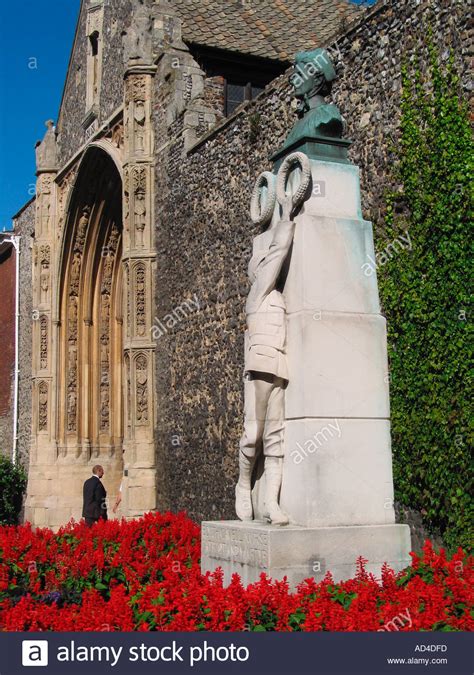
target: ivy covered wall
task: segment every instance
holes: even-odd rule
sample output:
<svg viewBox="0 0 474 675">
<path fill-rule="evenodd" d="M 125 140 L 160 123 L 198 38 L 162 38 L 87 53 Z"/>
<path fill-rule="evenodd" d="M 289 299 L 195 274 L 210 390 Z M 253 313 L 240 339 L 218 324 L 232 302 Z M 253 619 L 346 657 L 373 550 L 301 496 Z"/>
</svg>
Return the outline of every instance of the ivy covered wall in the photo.
<svg viewBox="0 0 474 675">
<path fill-rule="evenodd" d="M 473 145 L 467 106 L 463 98 L 454 65 L 454 55 L 443 61 L 428 29 L 429 38 L 423 50 L 412 60 L 406 59 L 402 67 L 402 85 L 400 139 L 395 176 L 401 186 L 399 191 L 389 195 L 384 235 L 380 247 L 383 251 L 401 237 L 410 238 L 410 248 L 389 259 L 378 271 L 382 305 L 387 318 L 391 381 L 392 435 L 394 454 L 394 475 L 397 497 L 404 504 L 419 509 L 428 523 L 442 532 L 445 542 L 451 547 L 471 545 L 473 516 L 471 459 L 472 429 L 470 422 L 470 345 L 472 341 L 472 306 L 469 285 L 472 280 L 472 215 Z M 422 75 L 420 61 L 429 64 Z"/>
</svg>

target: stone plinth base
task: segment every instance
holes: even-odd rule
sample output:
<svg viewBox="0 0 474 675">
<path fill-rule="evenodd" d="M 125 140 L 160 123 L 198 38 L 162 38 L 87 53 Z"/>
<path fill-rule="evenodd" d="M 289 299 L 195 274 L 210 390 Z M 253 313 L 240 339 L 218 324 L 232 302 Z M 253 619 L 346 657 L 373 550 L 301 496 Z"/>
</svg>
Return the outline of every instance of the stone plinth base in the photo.
<svg viewBox="0 0 474 675">
<path fill-rule="evenodd" d="M 244 585 L 258 581 L 261 572 L 265 572 L 269 577 L 280 580 L 286 575 L 292 589 L 305 578 L 313 577 L 318 581 L 323 579 L 328 570 L 337 582 L 355 576 L 357 557 L 362 556 L 368 560 L 367 571 L 379 576 L 384 561 L 397 572 L 410 565 L 410 534 L 408 525 L 393 524 L 389 525 L 348 526 L 317 528 L 307 528 L 298 526 L 276 527 L 260 521 L 245 523 L 238 521 L 202 522 L 202 545 L 201 566 L 202 572 L 213 571 L 218 567 L 223 568 L 225 585 L 229 583 L 233 573 L 238 573 Z"/>
</svg>

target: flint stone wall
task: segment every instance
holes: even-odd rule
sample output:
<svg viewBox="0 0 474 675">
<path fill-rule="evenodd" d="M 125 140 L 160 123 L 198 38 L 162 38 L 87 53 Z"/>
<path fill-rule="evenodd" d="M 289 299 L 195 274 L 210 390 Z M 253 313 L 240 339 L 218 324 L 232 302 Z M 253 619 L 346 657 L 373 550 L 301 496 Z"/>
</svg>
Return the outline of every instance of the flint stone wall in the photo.
<svg viewBox="0 0 474 675">
<path fill-rule="evenodd" d="M 14 220 L 15 233 L 21 236 L 20 274 L 19 339 L 19 382 L 18 405 L 18 430 L 17 453 L 18 460 L 27 468 L 30 449 L 31 435 L 31 399 L 32 349 L 32 328 L 33 316 L 31 279 L 32 269 L 32 236 L 34 231 L 35 213 L 35 201 L 33 198 L 17 216 Z"/>
<path fill-rule="evenodd" d="M 186 509 L 195 520 L 233 518 L 234 487 L 237 474 L 237 450 L 242 427 L 244 304 L 248 289 L 246 270 L 250 256 L 252 239 L 257 233 L 248 216 L 250 195 L 258 172 L 272 168 L 268 158 L 282 143 L 296 118 L 287 75 L 272 82 L 263 93 L 206 137 L 189 152 L 185 152 L 182 137 L 182 116 L 168 129 L 164 128 L 167 89 L 156 87 L 155 118 L 157 139 L 170 135 L 172 140 L 157 156 L 156 177 L 157 319 L 161 320 L 185 301 L 197 297 L 200 311 L 190 312 L 157 338 L 158 425 L 157 430 L 159 507 Z M 384 193 L 391 184 L 391 138 L 396 146 L 401 82 L 400 74 L 401 60 L 421 53 L 424 36 L 423 21 L 432 23 L 434 38 L 447 58 L 449 46 L 454 50 L 464 90 L 469 91 L 468 46 L 472 37 L 466 4 L 450 0 L 390 0 L 369 13 L 365 21 L 330 46 L 338 64 L 339 76 L 332 94 L 347 122 L 347 136 L 353 140 L 350 159 L 360 167 L 364 217 L 373 221 L 375 232 L 383 225 Z"/>
<path fill-rule="evenodd" d="M 10 244 L 3 247 L 0 256 L 0 286 L 2 293 L 2 300 L 0 304 L 0 343 L 2 347 L 2 358 L 0 362 L 0 380 L 2 384 L 0 391 L 0 452 L 8 457 L 12 456 L 13 438 L 13 410 L 14 388 L 14 367 L 15 361 L 14 346 L 15 324 L 15 282 L 16 252 L 14 247 Z"/>
<path fill-rule="evenodd" d="M 86 115 L 85 103 L 86 99 L 87 59 L 88 40 L 86 32 L 87 3 L 82 3 L 66 81 L 64 87 L 61 114 L 58 121 L 58 166 L 62 167 L 81 147 L 87 141 L 87 133 L 83 125 Z M 102 30 L 102 74 L 97 125 L 102 125 L 123 102 L 123 73 L 124 69 L 122 53 L 122 32 L 129 28 L 131 20 L 131 0 L 109 0 L 104 5 L 104 16 Z"/>
</svg>

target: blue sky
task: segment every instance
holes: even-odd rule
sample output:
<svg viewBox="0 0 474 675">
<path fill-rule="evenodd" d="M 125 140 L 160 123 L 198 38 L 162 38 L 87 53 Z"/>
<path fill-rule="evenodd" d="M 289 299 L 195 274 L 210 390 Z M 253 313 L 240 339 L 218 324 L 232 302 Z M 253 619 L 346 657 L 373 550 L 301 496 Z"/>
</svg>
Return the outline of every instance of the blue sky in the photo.
<svg viewBox="0 0 474 675">
<path fill-rule="evenodd" d="M 80 0 L 53 0 L 47 3 L 36 0 L 19 0 L 12 2 L 0 1 L 0 36 L 2 47 L 0 71 L 0 230 L 11 228 L 11 217 L 34 195 L 35 171 L 34 145 L 45 133 L 44 122 L 48 119 L 57 120 L 59 107 L 80 4 Z M 374 4 L 375 0 L 348 0 L 356 4 Z"/>
<path fill-rule="evenodd" d="M 46 133 L 44 123 L 48 118 L 56 121 L 79 8 L 81 0 L 54 0 L 45 3 L 40 0 L 18 0 L 14 2 L 1 1 L 0 6 L 0 39 L 2 47 L 0 66 L 0 230 L 11 228 L 11 218 L 34 193 L 35 173 L 34 144 Z"/>
</svg>

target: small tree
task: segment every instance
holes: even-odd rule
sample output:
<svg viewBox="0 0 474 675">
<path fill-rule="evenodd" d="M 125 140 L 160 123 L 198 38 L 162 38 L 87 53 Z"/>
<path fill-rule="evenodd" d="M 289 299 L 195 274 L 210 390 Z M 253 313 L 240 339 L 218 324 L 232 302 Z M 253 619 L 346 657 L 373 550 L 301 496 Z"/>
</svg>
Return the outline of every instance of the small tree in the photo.
<svg viewBox="0 0 474 675">
<path fill-rule="evenodd" d="M 0 454 L 0 525 L 11 525 L 18 524 L 18 520 L 22 505 L 23 496 L 25 492 L 27 481 L 26 474 L 22 466 L 13 464 L 6 456 Z"/>
</svg>

